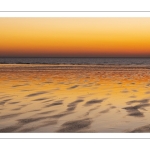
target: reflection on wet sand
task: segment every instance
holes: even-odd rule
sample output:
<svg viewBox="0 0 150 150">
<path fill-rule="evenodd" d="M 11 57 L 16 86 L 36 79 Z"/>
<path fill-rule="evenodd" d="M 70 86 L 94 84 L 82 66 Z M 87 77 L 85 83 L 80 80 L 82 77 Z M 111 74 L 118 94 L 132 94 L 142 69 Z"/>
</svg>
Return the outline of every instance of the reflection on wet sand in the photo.
<svg viewBox="0 0 150 150">
<path fill-rule="evenodd" d="M 85 66 L 79 65 L 37 65 L 2 65 L 1 63 L 0 68 L 0 124 L 0 132 L 111 132 L 150 132 L 150 93 L 149 89 L 150 83 L 150 71 L 148 67 L 144 66 L 139 67 L 135 66 L 119 66 L 89 65 Z"/>
</svg>

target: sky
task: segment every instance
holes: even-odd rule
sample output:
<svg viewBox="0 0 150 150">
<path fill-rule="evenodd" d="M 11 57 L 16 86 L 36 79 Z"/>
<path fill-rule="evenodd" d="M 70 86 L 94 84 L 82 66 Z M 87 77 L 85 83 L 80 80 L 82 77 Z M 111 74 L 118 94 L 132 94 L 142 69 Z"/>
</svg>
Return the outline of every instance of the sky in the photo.
<svg viewBox="0 0 150 150">
<path fill-rule="evenodd" d="M 47 18 L 0 18 L 0 57 L 150 57 L 150 18 Z"/>
</svg>

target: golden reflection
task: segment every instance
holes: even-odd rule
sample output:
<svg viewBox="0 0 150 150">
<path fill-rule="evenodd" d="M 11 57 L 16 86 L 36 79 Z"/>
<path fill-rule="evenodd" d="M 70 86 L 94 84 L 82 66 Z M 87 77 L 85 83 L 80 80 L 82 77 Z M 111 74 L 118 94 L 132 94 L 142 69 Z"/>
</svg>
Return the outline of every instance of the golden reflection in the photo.
<svg viewBox="0 0 150 150">
<path fill-rule="evenodd" d="M 148 68 L 120 67 L 103 67 L 99 65 L 95 66 L 73 66 L 31 65 L 0 65 L 0 119 L 2 120 L 0 123 L 0 131 L 3 132 L 74 132 L 125 132 L 132 129 L 149 123 L 150 119 L 149 113 L 150 89 L 149 91 L 150 81 L 150 72 Z M 69 123 L 74 120 L 78 120 L 74 124 L 83 123 L 83 128 L 70 128 Z"/>
</svg>

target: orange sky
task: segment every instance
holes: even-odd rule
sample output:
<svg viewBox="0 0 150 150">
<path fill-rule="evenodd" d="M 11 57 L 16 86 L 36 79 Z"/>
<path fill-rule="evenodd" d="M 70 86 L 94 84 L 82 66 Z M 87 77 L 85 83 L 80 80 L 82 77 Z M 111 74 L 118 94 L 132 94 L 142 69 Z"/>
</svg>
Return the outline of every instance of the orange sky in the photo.
<svg viewBox="0 0 150 150">
<path fill-rule="evenodd" d="M 150 56 L 150 18 L 0 18 L 0 57 L 42 57 L 88 57 L 119 57 L 131 56 L 139 57 Z"/>
</svg>

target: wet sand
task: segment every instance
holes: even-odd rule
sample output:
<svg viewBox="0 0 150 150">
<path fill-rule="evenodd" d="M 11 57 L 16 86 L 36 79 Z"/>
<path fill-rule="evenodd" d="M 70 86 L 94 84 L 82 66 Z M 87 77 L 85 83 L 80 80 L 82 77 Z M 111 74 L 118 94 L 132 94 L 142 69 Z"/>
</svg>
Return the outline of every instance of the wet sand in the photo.
<svg viewBox="0 0 150 150">
<path fill-rule="evenodd" d="M 24 65 L 14 64 L 0 64 L 0 132 L 12 132 L 16 133 L 20 132 L 37 133 L 43 132 L 47 133 L 54 132 L 69 132 L 73 133 L 84 132 L 104 133 L 133 132 L 150 132 L 150 68 L 146 66 L 122 65 L 115 65 L 111 66 L 105 65 L 42 65 L 35 64 L 35 65 L 28 64 Z"/>
</svg>

